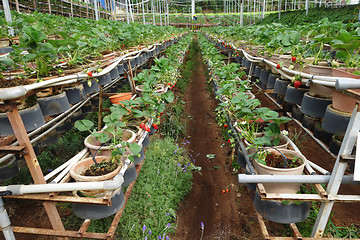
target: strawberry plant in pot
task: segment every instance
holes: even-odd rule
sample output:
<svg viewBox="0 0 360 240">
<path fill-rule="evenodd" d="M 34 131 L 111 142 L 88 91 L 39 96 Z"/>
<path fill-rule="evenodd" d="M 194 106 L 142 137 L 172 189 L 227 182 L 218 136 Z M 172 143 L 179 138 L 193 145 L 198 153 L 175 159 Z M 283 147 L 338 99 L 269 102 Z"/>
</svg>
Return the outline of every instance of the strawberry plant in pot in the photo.
<svg viewBox="0 0 360 240">
<path fill-rule="evenodd" d="M 306 158 L 301 154 L 291 150 L 286 149 L 268 148 L 260 148 L 253 156 L 253 160 L 254 166 L 258 173 L 258 174 L 277 175 L 302 175 L 305 166 Z M 276 183 L 264 183 L 263 185 L 268 193 L 284 193 L 295 194 L 300 188 L 300 184 Z"/>
</svg>

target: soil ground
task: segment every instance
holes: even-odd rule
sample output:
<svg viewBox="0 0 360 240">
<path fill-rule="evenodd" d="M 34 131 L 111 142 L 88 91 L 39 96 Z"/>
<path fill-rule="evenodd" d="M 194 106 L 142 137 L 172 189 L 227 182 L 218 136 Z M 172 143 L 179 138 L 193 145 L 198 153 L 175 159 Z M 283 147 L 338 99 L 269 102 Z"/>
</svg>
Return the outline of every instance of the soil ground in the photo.
<svg viewBox="0 0 360 240">
<path fill-rule="evenodd" d="M 178 214 L 178 227 L 174 239 L 182 240 L 187 239 L 200 239 L 201 233 L 201 221 L 204 225 L 203 239 L 259 239 L 261 238 L 254 209 L 249 199 L 246 188 L 237 184 L 236 175 L 231 173 L 228 169 L 228 164 L 231 150 L 221 134 L 222 129 L 216 124 L 215 115 L 215 109 L 217 105 L 213 95 L 207 89 L 207 81 L 204 67 L 202 63 L 201 55 L 197 52 L 195 55 L 195 64 L 192 77 L 187 90 L 185 94 L 186 108 L 185 116 L 191 116 L 191 120 L 187 123 L 189 139 L 190 140 L 189 149 L 192 155 L 196 156 L 195 161 L 196 165 L 202 167 L 201 173 L 195 173 L 193 180 L 193 187 L 191 192 L 181 204 Z M 205 156 L 208 154 L 214 154 L 216 158 L 210 159 Z M 221 193 L 228 187 L 229 192 Z"/>
</svg>

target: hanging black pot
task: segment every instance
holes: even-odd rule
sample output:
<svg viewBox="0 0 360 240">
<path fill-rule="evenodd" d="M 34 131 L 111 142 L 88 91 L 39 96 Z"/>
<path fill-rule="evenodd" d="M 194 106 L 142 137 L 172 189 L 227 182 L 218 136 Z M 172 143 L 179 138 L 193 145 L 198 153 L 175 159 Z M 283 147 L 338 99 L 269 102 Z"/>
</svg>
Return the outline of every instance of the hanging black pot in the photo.
<svg viewBox="0 0 360 240">
<path fill-rule="evenodd" d="M 314 136 L 320 140 L 324 143 L 329 146 L 333 135 L 334 134 L 326 132 L 321 126 L 322 125 L 318 124 L 315 127 L 314 132 Z"/>
<path fill-rule="evenodd" d="M 344 134 L 346 130 L 351 117 L 351 113 L 347 113 L 338 111 L 332 108 L 329 104 L 328 106 L 325 113 L 324 118 L 322 122 L 322 128 L 326 131 L 330 133 L 337 134 Z"/>
<path fill-rule="evenodd" d="M 315 128 L 316 125 L 321 123 L 321 119 L 319 118 L 311 117 L 313 116 L 304 115 L 302 125 L 307 128 L 311 131 L 314 132 Z"/>
<path fill-rule="evenodd" d="M 152 126 L 151 125 L 149 135 L 153 135 L 157 130 Z"/>
<path fill-rule="evenodd" d="M 256 191 L 255 196 L 254 205 L 257 211 L 265 218 L 271 221 L 285 224 L 296 223 L 304 221 L 309 215 L 310 211 L 310 207 L 309 202 L 303 202 L 299 204 L 297 203 L 288 203 L 288 204 L 278 201 L 262 200 L 259 194 Z"/>
<path fill-rule="evenodd" d="M 137 176 L 136 167 L 135 169 L 135 164 L 133 161 L 129 166 L 125 172 L 124 177 L 124 181 L 122 185 L 122 187 L 125 187 L 129 185 L 136 180 Z"/>
<path fill-rule="evenodd" d="M 343 139 L 343 135 L 339 136 L 340 135 L 333 135 L 330 142 L 329 147 L 330 152 L 336 155 L 339 153 L 342 143 Z"/>
<path fill-rule="evenodd" d="M 267 83 L 267 87 L 268 89 L 272 89 L 274 88 L 276 79 L 280 76 L 276 75 L 275 75 L 271 73 L 270 72 Z"/>
<path fill-rule="evenodd" d="M 97 77 L 98 83 L 99 86 L 103 86 L 110 83 L 111 81 L 111 77 L 110 73 L 107 73 L 107 74 Z"/>
<path fill-rule="evenodd" d="M 263 68 L 259 66 L 255 66 L 254 72 L 253 75 L 254 77 L 259 78 L 262 70 Z"/>
<path fill-rule="evenodd" d="M 59 139 L 59 136 L 55 129 L 40 139 L 38 143 L 36 144 L 41 148 L 47 147 L 49 146 L 56 143 Z"/>
<path fill-rule="evenodd" d="M 137 156 L 134 156 L 134 161 L 135 165 L 139 165 L 145 158 L 144 147 L 144 145 L 142 145 L 142 149 L 141 150 Z"/>
<path fill-rule="evenodd" d="M 70 105 L 65 92 L 62 93 L 54 96 L 51 96 L 42 98 L 38 98 L 37 101 L 39 104 L 42 112 L 44 116 L 51 116 L 62 113 L 70 109 Z"/>
<path fill-rule="evenodd" d="M 0 48 L 0 54 L 4 54 L 9 53 L 13 51 L 13 48 L 11 47 L 2 47 L 4 48 Z"/>
<path fill-rule="evenodd" d="M 142 145 L 143 143 L 143 148 L 147 148 L 150 144 L 150 139 L 149 134 L 146 134 L 146 137 L 144 139 Z"/>
<path fill-rule="evenodd" d="M 71 122 L 74 123 L 78 120 L 82 120 L 83 118 L 84 113 L 83 112 L 81 108 L 80 110 L 74 113 L 71 117 Z"/>
<path fill-rule="evenodd" d="M 16 161 L 16 157 L 14 156 L 13 155 L 10 159 L 0 165 L 0 182 L 5 181 L 11 178 L 16 175 L 19 172 L 19 168 Z"/>
<path fill-rule="evenodd" d="M 123 75 L 125 72 L 124 64 L 120 64 L 117 66 L 119 75 Z"/>
<path fill-rule="evenodd" d="M 295 87 L 289 84 L 287 87 L 285 95 L 285 101 L 289 103 L 295 104 L 299 104 L 299 106 L 302 102 L 304 94 L 310 90 L 307 88 L 301 88 L 295 89 Z"/>
<path fill-rule="evenodd" d="M 70 105 L 71 104 L 75 104 L 86 99 L 86 96 L 84 92 L 84 88 L 83 85 L 77 85 L 77 86 L 66 88 L 64 90 L 68 99 Z"/>
<path fill-rule="evenodd" d="M 263 89 L 267 89 L 268 87 L 267 85 L 269 77 L 270 72 L 268 70 L 264 69 L 262 69 L 260 75 L 260 87 Z"/>
<path fill-rule="evenodd" d="M 45 122 L 44 117 L 39 104 L 37 104 L 32 107 L 24 109 L 19 111 L 21 118 L 24 124 L 25 128 L 27 132 L 31 131 L 45 124 Z M 7 113 L 0 113 L 0 136 L 5 136 L 14 134 L 13 130 L 7 116 Z"/>
<path fill-rule="evenodd" d="M 99 85 L 96 79 L 92 79 L 87 81 L 82 82 L 84 88 L 85 94 L 90 94 L 95 93 L 99 91 Z"/>
<path fill-rule="evenodd" d="M 297 105 L 295 105 L 292 110 L 292 117 L 297 120 L 299 121 L 303 121 L 304 115 L 305 114 L 300 111 L 300 107 Z"/>
<path fill-rule="evenodd" d="M 278 94 L 283 95 L 285 96 L 287 88 L 287 87 L 291 82 L 289 80 L 285 80 L 278 78 L 276 78 L 274 88 L 274 92 Z"/>
<path fill-rule="evenodd" d="M 122 187 L 121 186 L 119 193 L 112 197 L 111 200 L 111 206 L 96 205 L 88 204 L 73 204 L 73 211 L 74 215 L 80 218 L 85 219 L 90 219 L 92 220 L 105 218 L 110 216 L 114 214 L 120 210 L 123 206 L 125 202 L 125 200 Z"/>
<path fill-rule="evenodd" d="M 110 72 L 110 76 L 112 80 L 113 80 L 119 77 L 119 75 L 118 68 L 117 67 L 113 68 Z"/>
<path fill-rule="evenodd" d="M 331 99 L 315 97 L 309 94 L 310 93 L 305 93 L 301 104 L 301 111 L 305 114 L 313 117 L 322 118 L 324 117 L 327 107 L 332 102 Z"/>
<path fill-rule="evenodd" d="M 84 115 L 93 111 L 93 107 L 91 103 L 89 102 L 88 102 L 82 106 L 81 109 L 82 114 Z"/>
<path fill-rule="evenodd" d="M 72 125 L 71 118 L 65 121 L 65 122 L 61 124 L 56 128 L 56 132 L 61 133 L 69 131 L 72 129 Z"/>
</svg>

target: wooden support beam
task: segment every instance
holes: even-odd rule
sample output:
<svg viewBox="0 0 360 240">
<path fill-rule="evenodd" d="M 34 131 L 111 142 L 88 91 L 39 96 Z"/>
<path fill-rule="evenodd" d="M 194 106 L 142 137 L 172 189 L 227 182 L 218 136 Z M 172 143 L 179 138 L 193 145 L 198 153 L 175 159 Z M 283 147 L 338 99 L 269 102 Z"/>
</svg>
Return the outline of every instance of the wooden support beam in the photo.
<svg viewBox="0 0 360 240">
<path fill-rule="evenodd" d="M 5 153 L 21 153 L 25 148 L 25 146 L 0 146 L 0 152 Z"/>
<path fill-rule="evenodd" d="M 102 198 L 98 199 L 99 198 L 87 198 L 81 197 L 67 196 L 51 194 L 28 194 L 26 195 L 16 195 L 2 196 L 5 198 L 17 199 L 30 200 L 48 201 L 55 202 L 77 203 L 83 203 L 101 205 L 109 205 L 110 203 L 109 199 Z"/>
<path fill-rule="evenodd" d="M 106 239 L 106 234 L 104 233 L 94 233 L 90 232 L 78 233 L 78 231 L 73 231 L 57 230 L 41 228 L 20 227 L 16 226 L 12 226 L 13 232 L 16 233 L 28 234 L 43 235 L 59 237 L 58 238 L 64 235 L 66 240 L 68 236 L 69 237 L 76 238 L 97 239 Z"/>
<path fill-rule="evenodd" d="M 20 146 L 25 146 L 25 152 L 24 157 L 33 179 L 35 184 L 46 184 L 46 182 L 38 161 L 34 150 L 32 146 L 19 112 L 15 103 L 9 103 L 10 110 L 7 114 L 15 135 L 18 141 Z M 54 230 L 61 231 L 65 230 L 55 204 L 56 203 L 50 202 L 44 202 L 43 204 L 44 206 L 52 226 Z M 62 240 L 67 240 L 67 238 L 58 238 Z"/>
</svg>

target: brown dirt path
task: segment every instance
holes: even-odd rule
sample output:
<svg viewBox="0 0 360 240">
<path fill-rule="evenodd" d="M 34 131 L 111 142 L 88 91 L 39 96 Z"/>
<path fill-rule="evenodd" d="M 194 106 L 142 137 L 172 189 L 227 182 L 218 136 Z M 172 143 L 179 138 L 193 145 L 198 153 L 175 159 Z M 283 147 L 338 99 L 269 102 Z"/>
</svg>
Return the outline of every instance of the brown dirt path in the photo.
<svg viewBox="0 0 360 240">
<path fill-rule="evenodd" d="M 198 51 L 195 55 L 195 64 L 192 77 L 185 95 L 186 107 L 185 116 L 191 116 L 192 120 L 188 122 L 189 148 L 190 153 L 195 155 L 196 165 L 202 167 L 201 173 L 194 174 L 192 191 L 188 195 L 181 204 L 178 214 L 178 227 L 175 235 L 172 239 L 184 240 L 185 239 L 200 239 L 201 233 L 201 222 L 204 223 L 204 233 L 203 239 L 220 239 L 224 240 L 247 239 L 261 239 L 255 212 L 245 187 L 238 185 L 236 175 L 227 170 L 230 153 L 228 145 L 221 135 L 221 129 L 216 123 L 214 110 L 217 104 L 212 94 L 207 89 L 205 70 L 201 60 L 201 56 Z M 206 154 L 214 154 L 217 156 L 213 159 L 207 159 Z M 222 190 L 227 188 L 231 191 L 222 194 Z"/>
</svg>

